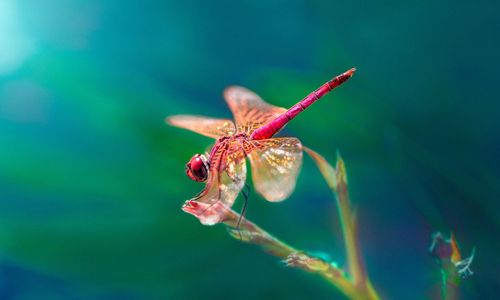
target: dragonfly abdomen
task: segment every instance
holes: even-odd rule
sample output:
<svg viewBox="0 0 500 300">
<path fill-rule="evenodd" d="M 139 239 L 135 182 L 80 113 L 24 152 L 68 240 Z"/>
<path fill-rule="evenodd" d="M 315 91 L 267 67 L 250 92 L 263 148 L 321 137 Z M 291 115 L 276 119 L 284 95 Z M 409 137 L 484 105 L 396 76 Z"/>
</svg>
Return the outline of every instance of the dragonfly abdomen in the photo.
<svg viewBox="0 0 500 300">
<path fill-rule="evenodd" d="M 253 132 L 250 138 L 254 140 L 258 140 L 270 138 L 280 130 L 290 121 L 315 102 L 328 93 L 349 79 L 355 71 L 355 67 L 335 77 L 321 86 L 319 88 L 308 95 L 302 100 L 293 106 L 284 113 L 265 125 L 260 127 Z"/>
</svg>

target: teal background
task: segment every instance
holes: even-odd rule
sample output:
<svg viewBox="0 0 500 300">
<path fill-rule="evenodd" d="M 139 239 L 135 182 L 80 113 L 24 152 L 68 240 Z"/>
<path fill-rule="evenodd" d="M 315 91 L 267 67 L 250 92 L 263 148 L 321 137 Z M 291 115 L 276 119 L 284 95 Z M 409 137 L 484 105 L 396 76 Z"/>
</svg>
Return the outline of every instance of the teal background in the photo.
<svg viewBox="0 0 500 300">
<path fill-rule="evenodd" d="M 231 117 L 220 93 L 230 84 L 246 85 L 272 104 L 288 107 L 334 75 L 356 66 L 359 70 L 350 81 L 293 121 L 282 135 L 295 136 L 333 162 L 338 148 L 347 163 L 351 196 L 357 208 L 361 242 L 372 281 L 384 299 L 424 299 L 439 280 L 439 269 L 427 252 L 432 231 L 454 232 L 466 256 L 476 246 L 476 258 L 471 268 L 477 273 L 462 285 L 463 299 L 496 299 L 499 290 L 500 162 L 498 68 L 499 38 L 498 5 L 492 1 L 232 1 L 0 0 L 0 299 L 342 299 L 341 295 L 315 275 L 283 267 L 278 260 L 228 237 L 223 226 L 203 227 L 195 218 L 180 211 L 181 204 L 203 188 L 184 175 L 184 164 L 193 154 L 203 151 L 212 140 L 164 124 L 164 116 L 183 113 Z M 304 250 L 327 253 L 343 267 L 345 260 L 334 201 L 312 160 L 306 157 L 295 193 L 287 201 L 273 205 L 252 192 L 247 217 L 287 242 Z"/>
</svg>

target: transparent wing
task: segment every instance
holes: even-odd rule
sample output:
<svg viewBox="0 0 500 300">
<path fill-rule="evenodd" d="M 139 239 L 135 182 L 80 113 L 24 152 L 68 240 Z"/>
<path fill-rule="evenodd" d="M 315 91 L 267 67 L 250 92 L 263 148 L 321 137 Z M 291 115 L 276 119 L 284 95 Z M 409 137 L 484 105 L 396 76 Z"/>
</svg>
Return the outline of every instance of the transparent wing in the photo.
<svg viewBox="0 0 500 300">
<path fill-rule="evenodd" d="M 245 88 L 237 86 L 233 86 L 225 89 L 224 93 L 224 97 L 228 105 L 234 116 L 238 132 L 244 132 L 248 134 L 252 133 L 256 129 L 272 120 L 286 111 L 286 109 L 268 104 L 253 92 Z"/>
<path fill-rule="evenodd" d="M 241 150 L 241 146 L 235 143 L 228 146 L 227 150 L 222 154 L 218 168 L 218 176 L 217 181 L 219 186 L 220 196 L 219 200 L 228 206 L 231 207 L 245 183 L 247 170 L 246 169 L 245 153 Z"/>
<path fill-rule="evenodd" d="M 249 155 L 252 168 L 252 176 L 255 188 L 266 200 L 275 202 L 284 200 L 293 192 L 302 162 L 302 146 L 299 140 L 295 138 L 274 138 L 264 140 L 252 141 L 254 149 Z"/>
<path fill-rule="evenodd" d="M 227 146 L 214 153 L 211 159 L 209 177 L 205 189 L 194 198 L 190 200 L 211 204 L 221 202 L 229 208 L 231 208 L 234 202 L 245 183 L 247 170 L 246 170 L 245 153 L 241 150 L 234 150 L 229 146 Z"/>
<path fill-rule="evenodd" d="M 219 119 L 200 116 L 182 115 L 174 115 L 166 118 L 166 122 L 171 125 L 174 126 L 190 130 L 203 135 L 214 138 L 218 138 L 223 136 L 227 136 L 231 135 L 235 133 L 235 128 L 234 124 L 231 120 L 223 119 Z"/>
</svg>

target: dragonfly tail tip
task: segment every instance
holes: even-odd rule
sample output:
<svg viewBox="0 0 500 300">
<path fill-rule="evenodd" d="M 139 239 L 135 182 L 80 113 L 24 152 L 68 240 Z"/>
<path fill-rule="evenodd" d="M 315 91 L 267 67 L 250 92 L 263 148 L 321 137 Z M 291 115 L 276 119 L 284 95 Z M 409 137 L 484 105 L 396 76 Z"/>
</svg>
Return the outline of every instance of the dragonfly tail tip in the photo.
<svg viewBox="0 0 500 300">
<path fill-rule="evenodd" d="M 355 67 L 350 69 L 346 72 L 346 75 L 350 76 L 348 77 L 352 77 L 352 76 L 357 69 Z"/>
</svg>

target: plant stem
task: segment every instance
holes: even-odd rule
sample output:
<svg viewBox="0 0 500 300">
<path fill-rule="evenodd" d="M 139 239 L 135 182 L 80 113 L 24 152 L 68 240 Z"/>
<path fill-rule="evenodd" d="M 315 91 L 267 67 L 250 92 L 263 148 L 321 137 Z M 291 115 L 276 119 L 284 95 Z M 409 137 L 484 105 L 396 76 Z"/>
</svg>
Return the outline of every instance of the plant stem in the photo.
<svg viewBox="0 0 500 300">
<path fill-rule="evenodd" d="M 351 207 L 348 190 L 346 169 L 345 164 L 339 153 L 337 153 L 337 163 L 335 169 L 327 162 L 325 158 L 316 152 L 306 147 L 303 148 L 314 160 L 328 185 L 333 192 L 337 202 L 339 218 L 341 225 L 348 263 L 348 269 L 353 283 L 357 290 L 362 291 L 365 296 L 361 299 L 380 299 L 368 278 L 361 252 L 361 248 L 359 244 L 355 214 Z"/>
<path fill-rule="evenodd" d="M 309 272 L 317 273 L 333 285 L 350 299 L 363 300 L 376 300 L 380 298 L 369 280 L 363 261 L 357 236 L 356 218 L 351 208 L 347 185 L 347 179 L 345 165 L 341 157 L 337 154 L 337 164 L 335 169 L 319 154 L 308 148 L 303 148 L 313 158 L 330 188 L 334 192 L 339 210 L 338 210 L 348 261 L 348 274 L 333 264 L 296 249 L 279 240 L 253 223 L 245 219 L 241 223 L 238 229 L 236 228 L 241 215 L 228 208 L 223 222 L 230 227 L 229 232 L 233 237 L 247 243 L 251 243 L 261 246 L 267 252 L 280 258 L 289 266 L 300 268 Z"/>
<path fill-rule="evenodd" d="M 287 266 L 295 267 L 318 274 L 328 281 L 350 299 L 363 300 L 378 300 L 379 297 L 370 282 L 364 265 L 358 240 L 356 221 L 350 203 L 347 185 L 347 177 L 344 163 L 341 157 L 337 154 L 337 164 L 335 169 L 319 154 L 310 149 L 304 149 L 315 161 L 323 176 L 336 198 L 348 263 L 348 273 L 345 272 L 334 264 L 296 249 L 281 241 L 237 213 L 220 201 L 212 203 L 201 202 L 194 199 L 186 201 L 182 209 L 198 218 L 202 224 L 213 225 L 222 222 L 229 226 L 229 233 L 234 237 L 244 242 L 251 243 L 261 246 L 267 252 L 282 259 Z"/>
<path fill-rule="evenodd" d="M 267 252 L 282 259 L 287 266 L 291 266 L 299 268 L 309 272 L 317 273 L 341 291 L 348 297 L 352 299 L 360 299 L 358 298 L 353 298 L 356 292 L 352 283 L 346 275 L 341 269 L 330 263 L 294 248 L 276 238 L 249 220 L 245 219 L 240 223 L 239 229 L 235 228 L 241 215 L 232 210 L 228 210 L 225 215 L 224 223 L 229 226 L 229 232 L 231 236 L 244 242 L 259 245 Z"/>
<path fill-rule="evenodd" d="M 441 277 L 442 281 L 441 286 L 441 294 L 443 300 L 459 300 L 459 289 L 458 289 L 460 282 L 460 277 L 455 268 L 452 262 L 443 261 L 441 264 Z"/>
</svg>

